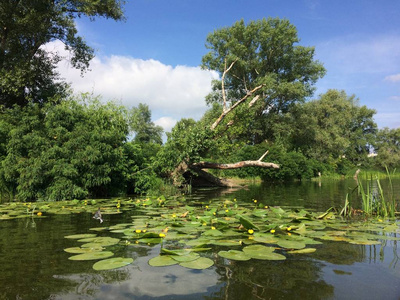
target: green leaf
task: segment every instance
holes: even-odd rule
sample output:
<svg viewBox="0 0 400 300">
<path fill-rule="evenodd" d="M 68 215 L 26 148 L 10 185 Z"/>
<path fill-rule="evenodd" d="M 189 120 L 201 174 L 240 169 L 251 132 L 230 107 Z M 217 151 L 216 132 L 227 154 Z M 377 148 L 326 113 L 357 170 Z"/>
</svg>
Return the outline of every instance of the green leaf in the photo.
<svg viewBox="0 0 400 300">
<path fill-rule="evenodd" d="M 123 267 L 128 265 L 132 263 L 133 262 L 133 258 L 128 258 L 118 257 L 114 257 L 116 258 L 112 258 L 99 261 L 94 264 L 93 267 L 94 270 L 109 270 Z"/>
<path fill-rule="evenodd" d="M 199 258 L 201 256 L 198 253 L 190 252 L 188 254 L 184 255 L 170 255 L 172 256 L 170 257 L 179 262 L 186 262 L 195 260 Z"/>
<path fill-rule="evenodd" d="M 77 261 L 86 260 L 93 260 L 106 258 L 110 257 L 114 255 L 113 252 L 107 251 L 103 251 L 101 252 L 94 252 L 81 254 L 69 257 L 68 259 L 71 260 L 79 260 Z"/>
<path fill-rule="evenodd" d="M 160 255 L 149 260 L 148 263 L 150 266 L 157 267 L 167 266 L 174 265 L 178 264 L 178 262 L 168 255 Z"/>
<path fill-rule="evenodd" d="M 213 260 L 203 257 L 201 257 L 197 259 L 192 261 L 187 262 L 183 262 L 178 265 L 180 265 L 187 268 L 194 269 L 206 269 L 214 265 L 214 264 Z"/>
<path fill-rule="evenodd" d="M 117 244 L 120 240 L 120 239 L 108 237 L 94 237 L 92 238 L 86 238 L 78 240 L 78 242 L 82 242 L 93 243 L 98 244 L 104 246 L 108 246 Z"/>
<path fill-rule="evenodd" d="M 290 240 L 281 240 L 277 243 L 280 247 L 288 249 L 302 249 L 306 247 L 305 243 L 301 242 L 302 241 Z"/>
<path fill-rule="evenodd" d="M 72 235 L 64 236 L 64 238 L 71 239 L 77 239 L 92 238 L 98 236 L 95 234 L 74 234 L 76 235 Z"/>
<path fill-rule="evenodd" d="M 303 248 L 305 249 L 295 250 L 287 251 L 287 253 L 294 254 L 303 254 L 312 253 L 316 251 L 316 249 L 314 248 Z"/>
<path fill-rule="evenodd" d="M 100 246 L 95 247 L 87 248 L 76 247 L 66 248 L 63 250 L 68 253 L 80 254 L 85 253 L 97 252 L 101 252 L 104 248 L 99 245 Z"/>
<path fill-rule="evenodd" d="M 251 259 L 252 258 L 242 251 L 234 250 L 231 250 L 227 251 L 219 251 L 218 254 L 220 256 L 231 260 L 246 261 Z"/>
</svg>

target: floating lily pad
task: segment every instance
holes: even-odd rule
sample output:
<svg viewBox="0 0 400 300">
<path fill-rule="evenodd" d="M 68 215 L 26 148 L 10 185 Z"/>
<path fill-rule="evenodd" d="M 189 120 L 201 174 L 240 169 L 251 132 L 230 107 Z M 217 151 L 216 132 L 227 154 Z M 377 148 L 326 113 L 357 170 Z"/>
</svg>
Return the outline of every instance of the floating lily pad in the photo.
<svg viewBox="0 0 400 300">
<path fill-rule="evenodd" d="M 148 263 L 151 266 L 158 267 L 174 265 L 178 264 L 178 261 L 175 260 L 168 255 L 160 255 L 149 260 Z"/>
<path fill-rule="evenodd" d="M 138 242 L 142 243 L 151 244 L 158 244 L 162 242 L 162 238 L 158 237 L 159 238 L 146 238 L 138 239 Z"/>
<path fill-rule="evenodd" d="M 170 256 L 170 257 L 179 262 L 187 262 L 195 260 L 199 258 L 201 256 L 198 253 L 190 252 L 186 255 L 174 255 Z"/>
<path fill-rule="evenodd" d="M 287 258 L 286 257 L 280 254 L 272 252 L 276 249 L 273 247 L 268 247 L 260 245 L 251 245 L 243 248 L 243 252 L 250 257 L 255 259 L 266 260 L 284 260 Z"/>
<path fill-rule="evenodd" d="M 84 253 L 97 252 L 101 252 L 104 248 L 100 246 L 96 246 L 98 247 L 85 248 L 77 247 L 65 248 L 64 251 L 68 253 L 80 254 Z"/>
<path fill-rule="evenodd" d="M 98 244 L 104 246 L 108 246 L 117 244 L 120 240 L 120 239 L 108 237 L 92 237 L 94 238 L 89 238 L 79 239 L 78 242 L 82 242 L 93 243 Z"/>
<path fill-rule="evenodd" d="M 133 260 L 132 258 L 128 258 L 116 257 L 117 258 L 112 258 L 99 261 L 94 264 L 93 267 L 94 270 L 107 270 L 119 268 L 130 264 L 134 261 Z"/>
<path fill-rule="evenodd" d="M 300 241 L 292 240 L 281 240 L 277 243 L 280 247 L 288 249 L 302 249 L 306 247 L 305 243 Z"/>
<path fill-rule="evenodd" d="M 295 250 L 287 251 L 287 253 L 294 254 L 303 254 L 312 253 L 316 251 L 316 249 L 314 248 L 303 248 L 305 249 Z"/>
<path fill-rule="evenodd" d="M 201 257 L 197 259 L 192 261 L 187 262 L 183 262 L 179 264 L 181 266 L 192 269 L 206 269 L 214 265 L 214 264 L 213 260 L 210 259 L 205 257 Z"/>
<path fill-rule="evenodd" d="M 71 239 L 77 239 L 92 238 L 98 236 L 95 234 L 74 234 L 76 235 L 72 235 L 64 236 L 64 238 Z"/>
<path fill-rule="evenodd" d="M 77 261 L 86 260 L 91 260 L 102 259 L 110 257 L 114 255 L 113 252 L 109 251 L 103 251 L 99 252 L 93 252 L 81 254 L 69 257 L 69 260 L 79 260 Z"/>
<path fill-rule="evenodd" d="M 250 260 L 251 258 L 242 251 L 234 250 L 231 250 L 227 251 L 219 251 L 218 254 L 220 256 L 231 260 L 244 261 Z"/>
</svg>

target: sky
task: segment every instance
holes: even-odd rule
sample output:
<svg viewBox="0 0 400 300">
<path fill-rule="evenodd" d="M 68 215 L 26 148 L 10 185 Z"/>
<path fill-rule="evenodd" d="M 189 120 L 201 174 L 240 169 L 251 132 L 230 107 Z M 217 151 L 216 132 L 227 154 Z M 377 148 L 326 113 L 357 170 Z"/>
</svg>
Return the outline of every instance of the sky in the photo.
<svg viewBox="0 0 400 300">
<path fill-rule="evenodd" d="M 376 110 L 374 118 L 379 128 L 400 128 L 400 0 L 246 0 L 128 0 L 124 7 L 126 21 L 97 18 L 94 22 L 84 18 L 76 20 L 78 32 L 95 51 L 95 57 L 91 63 L 90 70 L 81 77 L 79 71 L 72 69 L 67 59 L 58 64 L 61 75 L 78 92 L 91 92 L 102 97 L 104 101 L 112 100 L 130 108 L 141 103 L 147 104 L 151 110 L 153 121 L 168 132 L 181 117 L 199 119 L 207 109 L 204 98 L 211 90 L 211 80 L 219 76 L 214 72 L 203 70 L 199 67 L 202 57 L 208 51 L 205 46 L 207 35 L 215 30 L 232 25 L 242 19 L 246 22 L 271 17 L 277 17 L 289 20 L 297 29 L 300 40 L 298 45 L 315 47 L 315 59 L 322 62 L 327 71 L 326 75 L 316 83 L 313 100 L 330 89 L 345 90 L 348 95 L 356 95 L 360 104 Z M 55 42 L 47 45 L 48 49 L 60 49 L 59 44 Z"/>
</svg>

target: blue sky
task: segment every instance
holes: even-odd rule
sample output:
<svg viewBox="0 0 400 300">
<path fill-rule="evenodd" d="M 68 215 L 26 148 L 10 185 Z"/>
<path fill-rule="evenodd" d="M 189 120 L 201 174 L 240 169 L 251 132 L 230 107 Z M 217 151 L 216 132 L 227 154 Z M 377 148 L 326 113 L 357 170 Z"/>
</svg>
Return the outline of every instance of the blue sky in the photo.
<svg viewBox="0 0 400 300">
<path fill-rule="evenodd" d="M 344 89 L 348 95 L 355 94 L 360 100 L 360 104 L 376 110 L 375 120 L 380 127 L 400 128 L 400 0 L 394 0 L 286 0 L 131 0 L 125 6 L 126 22 L 117 22 L 105 19 L 97 19 L 93 22 L 86 19 L 77 19 L 78 32 L 97 52 L 91 66 L 92 71 L 81 78 L 79 72 L 72 70 L 66 62 L 60 65 L 60 72 L 65 79 L 70 82 L 76 91 L 86 91 L 102 94 L 105 100 L 116 100 L 129 107 L 146 102 L 152 111 L 154 121 L 169 131 L 176 121 L 184 117 L 199 118 L 207 108 L 203 98 L 210 90 L 210 80 L 218 75 L 200 69 L 201 58 L 206 53 L 205 42 L 208 33 L 220 28 L 230 26 L 235 22 L 242 19 L 246 22 L 269 17 L 287 18 L 296 27 L 303 46 L 316 46 L 316 59 L 323 62 L 328 74 L 317 82 L 314 98 L 330 89 Z"/>
</svg>

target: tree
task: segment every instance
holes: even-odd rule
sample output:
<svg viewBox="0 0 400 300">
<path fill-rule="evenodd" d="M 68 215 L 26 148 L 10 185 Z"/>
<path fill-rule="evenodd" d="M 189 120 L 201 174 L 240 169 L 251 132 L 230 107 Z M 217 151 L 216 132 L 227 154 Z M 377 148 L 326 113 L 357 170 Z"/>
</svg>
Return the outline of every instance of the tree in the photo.
<svg viewBox="0 0 400 300">
<path fill-rule="evenodd" d="M 25 106 L 7 110 L 3 113 L 0 124 L 0 134 L 2 138 L 0 145 L 0 187 L 15 195 L 17 199 L 25 201 L 38 199 L 53 200 L 72 199 L 76 198 L 81 199 L 89 196 L 101 196 L 114 195 L 125 192 L 130 179 L 130 175 L 137 170 L 137 164 L 134 160 L 139 159 L 135 148 L 126 145 L 126 138 L 128 134 L 128 124 L 127 113 L 124 108 L 111 103 L 103 104 L 97 99 L 93 99 L 83 95 L 83 99 L 69 99 L 57 105 L 45 103 L 42 107 L 35 103 L 31 103 Z"/>
<path fill-rule="evenodd" d="M 289 21 L 276 18 L 270 18 L 257 21 L 253 21 L 246 25 L 243 20 L 235 23 L 233 26 L 216 30 L 207 37 L 206 47 L 212 50 L 202 58 L 202 67 L 220 72 L 221 80 L 214 81 L 213 92 L 207 98 L 208 103 L 217 102 L 224 104 L 221 115 L 212 126 L 213 130 L 229 114 L 235 111 L 241 118 L 236 121 L 233 116 L 230 121 L 239 122 L 246 117 L 254 122 L 247 122 L 246 137 L 254 143 L 259 143 L 269 137 L 268 124 L 275 114 L 287 112 L 294 103 L 303 101 L 307 97 L 311 96 L 314 90 L 313 86 L 316 81 L 326 73 L 322 64 L 314 60 L 314 48 L 296 45 L 299 41 L 296 28 Z M 246 102 L 253 110 L 252 114 L 247 108 L 237 109 Z"/>
<path fill-rule="evenodd" d="M 96 17 L 105 17 L 120 21 L 123 17 L 122 6 L 125 1 L 115 0 L 104 1 L 90 0 L 18 0 L 5 0 L 0 2 L 0 104 L 9 107 L 15 104 L 23 106 L 29 102 L 42 103 L 57 93 L 65 92 L 65 84 L 57 81 L 56 63 L 61 59 L 57 53 L 48 53 L 42 46 L 51 41 L 58 40 L 64 43 L 66 49 L 72 52 L 71 65 L 83 72 L 88 68 L 89 62 L 93 56 L 93 51 L 77 33 L 74 18 L 86 16 L 92 19 Z"/>
<path fill-rule="evenodd" d="M 377 166 L 382 169 L 386 167 L 390 170 L 400 167 L 400 128 L 394 129 L 385 128 L 378 131 L 376 144 L 374 145 L 376 153 L 378 154 L 375 159 Z"/>
<path fill-rule="evenodd" d="M 275 124 L 274 134 L 282 140 L 288 150 L 299 150 L 307 157 L 328 165 L 334 170 L 342 172 L 346 172 L 342 165 L 347 165 L 351 167 L 367 161 L 367 156 L 374 142 L 377 126 L 373 120 L 374 110 L 358 104 L 358 100 L 354 95 L 348 96 L 345 91 L 329 90 L 324 94 L 320 95 L 318 99 L 301 104 L 296 105 L 281 121 Z"/>
<path fill-rule="evenodd" d="M 288 111 L 294 103 L 303 101 L 313 93 L 313 85 L 325 72 L 323 66 L 313 59 L 315 48 L 296 45 L 299 41 L 296 29 L 289 21 L 270 18 L 251 22 L 247 25 L 242 21 L 236 22 L 233 26 L 217 30 L 208 35 L 206 47 L 211 50 L 202 58 L 202 67 L 219 72 L 221 79 L 213 82 L 213 91 L 206 99 L 213 107 L 203 120 L 193 124 L 188 121 L 179 122 L 173 130 L 161 154 L 160 160 L 165 161 L 165 153 L 169 153 L 175 169 L 171 173 L 175 179 L 189 170 L 192 174 L 210 177 L 201 170 L 207 168 L 226 169 L 248 167 L 278 168 L 278 164 L 262 162 L 266 153 L 252 160 L 230 163 L 215 160 L 220 159 L 225 160 L 230 154 L 222 149 L 231 150 L 246 144 L 255 145 L 262 143 L 270 136 L 270 120 L 274 120 L 274 115 Z M 218 108 L 220 109 L 214 120 L 208 123 Z M 212 158 L 212 162 L 203 160 Z M 210 179 L 219 184 L 218 180 Z"/>
<path fill-rule="evenodd" d="M 154 124 L 151 120 L 151 112 L 148 105 L 140 103 L 137 107 L 132 108 L 131 113 L 131 118 L 130 122 L 131 126 L 131 130 L 135 133 L 134 141 L 141 143 L 151 143 L 162 144 L 162 135 L 163 131 L 162 127 Z"/>
</svg>

